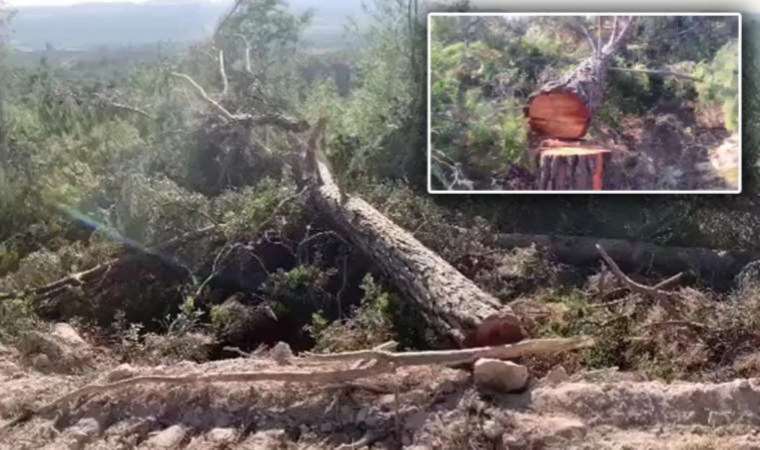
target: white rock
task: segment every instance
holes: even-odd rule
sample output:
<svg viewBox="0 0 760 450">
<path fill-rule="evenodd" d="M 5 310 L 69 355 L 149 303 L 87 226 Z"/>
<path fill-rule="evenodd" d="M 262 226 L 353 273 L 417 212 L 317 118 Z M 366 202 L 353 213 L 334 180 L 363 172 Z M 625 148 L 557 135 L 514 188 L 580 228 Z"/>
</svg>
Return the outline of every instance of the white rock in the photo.
<svg viewBox="0 0 760 450">
<path fill-rule="evenodd" d="M 66 343 L 72 346 L 83 346 L 87 347 L 88 345 L 76 331 L 73 327 L 66 323 L 56 323 L 53 327 L 51 334 L 59 338 Z"/>
<path fill-rule="evenodd" d="M 564 382 L 568 381 L 570 377 L 565 369 L 562 365 L 560 365 L 555 367 L 547 373 L 543 380 L 546 383 L 550 385 L 555 385 Z"/>
<path fill-rule="evenodd" d="M 84 418 L 79 420 L 76 424 L 67 430 L 66 433 L 74 438 L 81 443 L 90 441 L 95 437 L 100 434 L 100 424 L 93 418 Z"/>
<path fill-rule="evenodd" d="M 496 359 L 483 358 L 475 362 L 473 374 L 475 383 L 479 388 L 491 389 L 500 392 L 511 392 L 523 389 L 527 384 L 529 376 L 528 369 L 524 366 L 519 365 L 508 361 L 504 361 Z"/>
<path fill-rule="evenodd" d="M 213 428 L 208 434 L 208 439 L 213 442 L 221 444 L 231 444 L 236 440 L 237 436 L 237 431 L 233 428 Z"/>
<path fill-rule="evenodd" d="M 499 423 L 494 420 L 486 420 L 483 425 L 483 432 L 489 439 L 494 440 L 501 438 L 501 437 L 504 432 L 504 427 Z"/>
<path fill-rule="evenodd" d="M 156 433 L 145 442 L 146 448 L 177 448 L 185 438 L 187 431 L 182 425 L 174 425 Z"/>
</svg>

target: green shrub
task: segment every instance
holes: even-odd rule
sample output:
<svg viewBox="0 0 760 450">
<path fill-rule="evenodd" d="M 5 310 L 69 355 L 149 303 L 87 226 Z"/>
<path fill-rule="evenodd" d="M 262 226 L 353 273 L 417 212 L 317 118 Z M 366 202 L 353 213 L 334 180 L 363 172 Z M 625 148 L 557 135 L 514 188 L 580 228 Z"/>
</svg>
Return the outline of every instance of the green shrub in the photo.
<svg viewBox="0 0 760 450">
<path fill-rule="evenodd" d="M 23 334 L 36 329 L 41 328 L 43 323 L 37 314 L 33 304 L 30 300 L 21 298 L 12 298 L 0 301 L 0 342 L 13 343 Z"/>
<path fill-rule="evenodd" d="M 300 265 L 288 271 L 280 269 L 270 275 L 264 286 L 264 291 L 268 299 L 274 302 L 274 311 L 277 316 L 284 315 L 307 320 L 315 312 L 329 305 L 333 297 L 324 290 L 330 278 L 336 273 L 335 269 L 324 269 L 315 265 Z"/>
<path fill-rule="evenodd" d="M 312 317 L 310 332 L 315 342 L 315 351 L 333 352 L 338 351 L 347 351 L 371 348 L 395 338 L 394 322 L 391 313 L 392 294 L 385 291 L 375 282 L 371 275 L 366 275 L 361 286 L 364 293 L 359 305 L 353 309 L 349 319 L 329 323 L 321 314 L 315 313 Z"/>
<path fill-rule="evenodd" d="M 723 46 L 715 55 L 712 61 L 699 63 L 695 71 L 695 77 L 702 79 L 695 85 L 699 96 L 698 107 L 707 108 L 716 105 L 720 106 L 723 112 L 725 127 L 730 131 L 735 131 L 738 127 L 738 59 L 737 55 L 738 47 L 737 41 L 733 40 Z"/>
</svg>

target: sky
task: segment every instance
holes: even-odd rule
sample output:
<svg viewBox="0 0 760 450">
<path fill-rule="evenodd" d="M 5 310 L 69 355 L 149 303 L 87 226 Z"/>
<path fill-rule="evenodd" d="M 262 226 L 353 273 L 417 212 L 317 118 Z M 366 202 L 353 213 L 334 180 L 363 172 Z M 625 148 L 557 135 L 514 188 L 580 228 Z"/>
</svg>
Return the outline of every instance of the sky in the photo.
<svg viewBox="0 0 760 450">
<path fill-rule="evenodd" d="M 5 0 L 6 4 L 11 7 L 20 8 L 32 6 L 67 6 L 79 3 L 123 3 L 127 2 L 132 3 L 143 3 L 148 0 Z M 175 0 L 175 3 L 179 3 L 183 0 Z M 204 0 L 207 1 L 224 1 L 222 0 Z M 196 0 L 184 0 L 186 1 L 196 2 Z"/>
<path fill-rule="evenodd" d="M 687 11 L 760 12 L 760 2 L 753 0 L 721 0 L 717 9 L 715 0 L 671 0 L 667 1 L 667 7 L 663 8 L 662 0 L 626 0 L 614 2 L 607 0 L 585 0 L 580 3 L 576 0 L 536 0 L 529 2 L 517 0 L 470 0 L 474 4 L 479 4 L 505 11 L 512 10 L 516 12 L 547 11 L 570 11 L 574 10 L 589 11 L 620 11 L 624 10 L 637 11 L 659 11 L 665 9 L 672 11 Z M 60 6 L 66 6 L 78 3 L 105 3 L 124 2 L 141 3 L 149 0 L 5 0 L 6 4 L 11 7 L 22 8 L 26 6 L 39 6 L 43 5 Z M 205 0 L 209 1 L 225 1 L 223 0 Z M 174 0 L 178 2 L 184 0 Z"/>
</svg>

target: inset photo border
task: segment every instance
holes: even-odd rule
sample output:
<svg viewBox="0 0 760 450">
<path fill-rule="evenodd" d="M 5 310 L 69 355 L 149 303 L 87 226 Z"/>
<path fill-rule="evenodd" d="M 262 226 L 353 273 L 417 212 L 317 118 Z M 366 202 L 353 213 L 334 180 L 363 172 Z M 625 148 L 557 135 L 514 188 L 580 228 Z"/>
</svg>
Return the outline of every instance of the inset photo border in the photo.
<svg viewBox="0 0 760 450">
<path fill-rule="evenodd" d="M 428 18 L 428 193 L 435 194 L 735 194 L 742 192 L 742 17 L 740 13 L 634 13 L 429 13 Z"/>
</svg>

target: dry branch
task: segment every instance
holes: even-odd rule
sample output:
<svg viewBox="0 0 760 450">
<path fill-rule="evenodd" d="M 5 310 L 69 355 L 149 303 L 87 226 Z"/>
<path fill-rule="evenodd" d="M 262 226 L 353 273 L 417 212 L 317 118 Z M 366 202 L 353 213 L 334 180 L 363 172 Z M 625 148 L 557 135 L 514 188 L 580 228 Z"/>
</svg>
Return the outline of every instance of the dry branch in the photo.
<svg viewBox="0 0 760 450">
<path fill-rule="evenodd" d="M 371 350 L 323 355 L 310 355 L 306 358 L 299 358 L 292 362 L 297 365 L 300 360 L 307 367 L 301 370 L 218 373 L 201 375 L 174 376 L 150 375 L 137 377 L 104 384 L 91 384 L 66 394 L 34 411 L 30 411 L 4 425 L 1 429 L 6 429 L 28 420 L 35 416 L 51 412 L 67 403 L 84 397 L 138 385 L 151 384 L 180 385 L 220 383 L 248 383 L 264 381 L 273 381 L 314 384 L 325 384 L 344 383 L 363 378 L 394 372 L 400 367 L 428 365 L 456 365 L 473 362 L 480 358 L 510 359 L 531 355 L 563 352 L 587 348 L 593 345 L 593 340 L 587 337 L 527 340 L 515 344 L 458 350 L 443 351 L 401 352 L 395 353 L 381 350 L 390 347 L 391 342 Z M 362 360 L 372 360 L 371 364 L 362 367 L 340 368 L 333 367 L 329 370 L 315 370 L 314 362 L 321 366 L 344 362 L 354 362 Z"/>
<path fill-rule="evenodd" d="M 632 68 L 610 67 L 609 70 L 616 71 L 631 72 L 652 74 L 659 75 L 668 76 L 672 76 L 678 78 L 682 78 L 694 81 L 701 81 L 701 78 L 695 77 L 690 75 L 672 71 L 663 69 L 640 69 Z"/>
<path fill-rule="evenodd" d="M 219 70 L 223 88 L 221 94 L 222 96 L 226 96 L 228 92 L 229 88 L 229 84 L 228 77 L 226 71 L 225 64 L 224 51 L 220 49 L 218 55 L 219 66 Z"/>
<path fill-rule="evenodd" d="M 527 247 L 534 245 L 552 255 L 557 261 L 578 266 L 595 266 L 600 258 L 594 244 L 600 243 L 621 268 L 629 273 L 653 270 L 662 273 L 674 273 L 683 272 L 689 276 L 697 276 L 704 282 L 716 288 L 723 289 L 728 288 L 732 279 L 746 264 L 760 256 L 749 252 L 738 252 L 716 249 L 693 247 L 662 246 L 642 241 L 561 235 L 548 235 L 511 233 L 497 236 L 497 244 L 503 248 Z"/>
<path fill-rule="evenodd" d="M 0 293 L 0 300 L 15 298 L 22 298 L 30 296 L 37 300 L 49 298 L 69 286 L 77 286 L 87 282 L 93 279 L 97 276 L 108 271 L 117 265 L 131 261 L 141 255 L 130 254 L 126 254 L 95 266 L 89 269 L 80 272 L 74 273 L 40 287 L 7 293 Z M 189 232 L 153 247 L 145 249 L 141 249 L 141 254 L 145 254 L 157 256 L 178 246 L 207 234 L 217 229 L 217 225 L 211 225 Z"/>
<path fill-rule="evenodd" d="M 665 291 L 654 286 L 647 286 L 636 282 L 626 275 L 604 249 L 600 244 L 596 244 L 596 248 L 606 264 L 620 282 L 627 286 L 631 291 L 639 293 L 647 297 L 653 298 L 657 300 L 667 300 L 672 299 L 675 295 L 674 293 Z"/>
<path fill-rule="evenodd" d="M 172 76 L 183 80 L 191 86 L 199 97 L 219 113 L 223 119 L 229 122 L 238 123 L 250 126 L 256 126 L 271 125 L 292 132 L 301 132 L 306 130 L 309 126 L 306 121 L 293 118 L 277 113 L 271 113 L 256 115 L 245 113 L 233 114 L 209 95 L 201 85 L 196 82 L 193 78 L 186 74 L 175 72 L 171 72 Z"/>
<path fill-rule="evenodd" d="M 244 50 L 244 65 L 245 71 L 249 74 L 253 74 L 251 58 L 251 46 L 249 41 L 245 35 L 241 33 L 236 34 L 243 42 L 245 47 Z"/>
<path fill-rule="evenodd" d="M 105 95 L 100 94 L 96 94 L 96 98 L 110 106 L 115 109 L 124 111 L 140 115 L 149 119 L 154 120 L 155 118 L 150 114 L 142 109 L 108 99 Z"/>
</svg>

